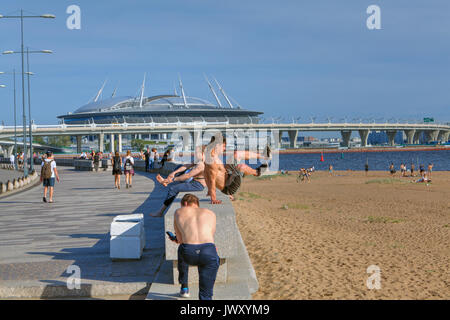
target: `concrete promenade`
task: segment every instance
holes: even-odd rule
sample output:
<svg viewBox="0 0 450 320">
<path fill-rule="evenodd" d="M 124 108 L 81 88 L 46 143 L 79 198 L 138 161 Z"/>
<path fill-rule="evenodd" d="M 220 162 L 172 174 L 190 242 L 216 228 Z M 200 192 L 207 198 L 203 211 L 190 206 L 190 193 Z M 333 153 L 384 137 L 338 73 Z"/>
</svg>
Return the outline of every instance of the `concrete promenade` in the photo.
<svg viewBox="0 0 450 320">
<path fill-rule="evenodd" d="M 150 218 L 148 213 L 157 209 L 165 196 L 165 192 L 159 184 L 155 187 L 154 174 L 141 173 L 137 172 L 133 180 L 133 188 L 126 190 L 123 176 L 120 190 L 114 189 L 114 179 L 110 171 L 97 173 L 80 171 L 59 167 L 61 182 L 56 184 L 54 200 L 53 204 L 43 203 L 42 198 L 43 187 L 39 186 L 0 200 L 0 298 L 30 298 L 75 297 L 98 297 L 114 295 L 131 296 L 145 296 L 164 258 L 164 218 Z M 111 222 L 117 214 L 145 213 L 146 245 L 142 259 L 138 261 L 112 262 L 109 256 L 109 230 Z M 70 265 L 79 266 L 81 273 L 81 289 L 68 290 L 66 283 L 68 278 L 73 274 L 65 272 Z"/>
</svg>

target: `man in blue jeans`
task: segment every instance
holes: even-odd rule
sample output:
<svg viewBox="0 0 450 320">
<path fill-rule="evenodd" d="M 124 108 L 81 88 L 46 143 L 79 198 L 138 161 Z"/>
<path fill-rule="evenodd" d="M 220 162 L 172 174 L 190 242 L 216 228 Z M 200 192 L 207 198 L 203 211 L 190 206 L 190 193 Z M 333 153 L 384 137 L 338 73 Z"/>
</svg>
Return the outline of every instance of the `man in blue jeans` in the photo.
<svg viewBox="0 0 450 320">
<path fill-rule="evenodd" d="M 157 181 L 169 189 L 165 200 L 159 211 L 155 213 L 150 213 L 150 216 L 155 217 L 161 217 L 176 197 L 179 192 L 200 191 L 203 191 L 206 185 L 203 173 L 205 167 L 203 159 L 196 164 L 181 165 L 175 170 L 164 180 L 160 175 L 156 176 Z"/>
<path fill-rule="evenodd" d="M 214 242 L 214 238 L 216 227 L 216 215 L 210 210 L 199 207 L 199 200 L 195 195 L 187 194 L 181 200 L 181 208 L 177 209 L 174 215 L 174 227 L 176 235 L 175 242 L 180 244 L 178 250 L 178 262 L 179 282 L 181 285 L 180 296 L 185 297 L 189 297 L 188 276 L 189 265 L 198 266 L 199 280 L 199 300 L 212 300 L 213 293 L 213 289 L 219 266 L 219 257 Z"/>
</svg>

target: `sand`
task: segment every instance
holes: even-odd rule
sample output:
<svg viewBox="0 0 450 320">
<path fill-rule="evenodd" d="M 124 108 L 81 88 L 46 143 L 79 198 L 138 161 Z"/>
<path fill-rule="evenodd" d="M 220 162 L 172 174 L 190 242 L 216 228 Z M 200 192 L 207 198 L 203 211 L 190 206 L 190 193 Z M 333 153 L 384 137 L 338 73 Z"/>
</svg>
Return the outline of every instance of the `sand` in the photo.
<svg viewBox="0 0 450 320">
<path fill-rule="evenodd" d="M 298 183 L 294 171 L 289 175 L 262 178 L 246 177 L 234 203 L 239 227 L 257 275 L 260 287 L 253 299 L 450 299 L 450 172 L 433 172 L 432 181 L 430 185 L 409 182 L 414 178 L 402 178 L 398 176 L 392 180 L 387 172 L 372 172 L 366 177 L 364 172 L 345 172 L 329 176 L 328 172 L 315 172 L 310 183 Z M 368 289 L 366 281 L 372 275 L 367 272 L 367 268 L 375 264 L 380 270 L 380 288 Z"/>
</svg>

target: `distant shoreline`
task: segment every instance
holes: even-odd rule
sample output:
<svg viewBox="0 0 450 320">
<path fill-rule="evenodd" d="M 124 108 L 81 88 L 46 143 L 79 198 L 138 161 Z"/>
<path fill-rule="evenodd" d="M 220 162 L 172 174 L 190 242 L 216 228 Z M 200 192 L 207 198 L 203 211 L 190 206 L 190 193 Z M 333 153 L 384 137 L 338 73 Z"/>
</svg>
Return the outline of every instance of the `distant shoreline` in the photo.
<svg viewBox="0 0 450 320">
<path fill-rule="evenodd" d="M 410 146 L 406 147 L 378 147 L 347 149 L 334 149 L 336 148 L 330 149 L 322 148 L 306 149 L 293 149 L 279 150 L 279 154 L 304 154 L 337 153 L 354 153 L 377 152 L 393 152 L 416 151 L 435 151 L 450 150 L 450 147 L 441 146 L 437 147 L 438 146 L 428 147 L 423 146 L 413 147 Z"/>
</svg>

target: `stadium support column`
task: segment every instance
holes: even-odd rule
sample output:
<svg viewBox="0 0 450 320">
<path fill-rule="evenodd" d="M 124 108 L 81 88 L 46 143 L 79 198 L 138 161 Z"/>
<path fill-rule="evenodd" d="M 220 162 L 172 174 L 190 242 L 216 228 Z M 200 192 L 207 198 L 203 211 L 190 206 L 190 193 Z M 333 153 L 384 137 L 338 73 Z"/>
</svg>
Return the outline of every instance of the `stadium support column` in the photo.
<svg viewBox="0 0 450 320">
<path fill-rule="evenodd" d="M 77 153 L 80 154 L 82 151 L 82 137 L 81 135 L 77 135 L 76 138 Z"/>
<path fill-rule="evenodd" d="M 99 151 L 103 153 L 104 151 L 104 133 L 100 133 L 98 136 L 98 145 Z"/>
<path fill-rule="evenodd" d="M 288 132 L 290 144 L 290 148 L 296 148 L 297 146 L 297 144 L 298 130 L 289 130 Z"/>
<path fill-rule="evenodd" d="M 359 133 L 361 141 L 361 147 L 366 147 L 367 145 L 368 138 L 370 131 L 371 130 L 359 130 Z"/>
<path fill-rule="evenodd" d="M 115 136 L 112 132 L 110 135 L 110 152 L 114 153 L 115 151 Z"/>
<path fill-rule="evenodd" d="M 343 142 L 342 141 L 342 146 L 347 147 L 351 146 L 350 145 L 350 139 L 352 131 L 350 130 L 342 130 L 341 133 L 342 138 Z"/>
<path fill-rule="evenodd" d="M 415 129 L 411 129 L 409 130 L 404 130 L 405 133 L 407 137 L 407 144 L 414 144 L 414 139 L 416 131 Z"/>
<path fill-rule="evenodd" d="M 388 137 L 388 143 L 390 146 L 394 146 L 395 144 L 395 137 L 397 133 L 397 131 L 395 130 L 388 130 L 390 131 L 386 131 L 386 133 Z"/>
<path fill-rule="evenodd" d="M 118 152 L 121 153 L 122 151 L 122 134 L 119 133 L 118 136 Z"/>
</svg>

